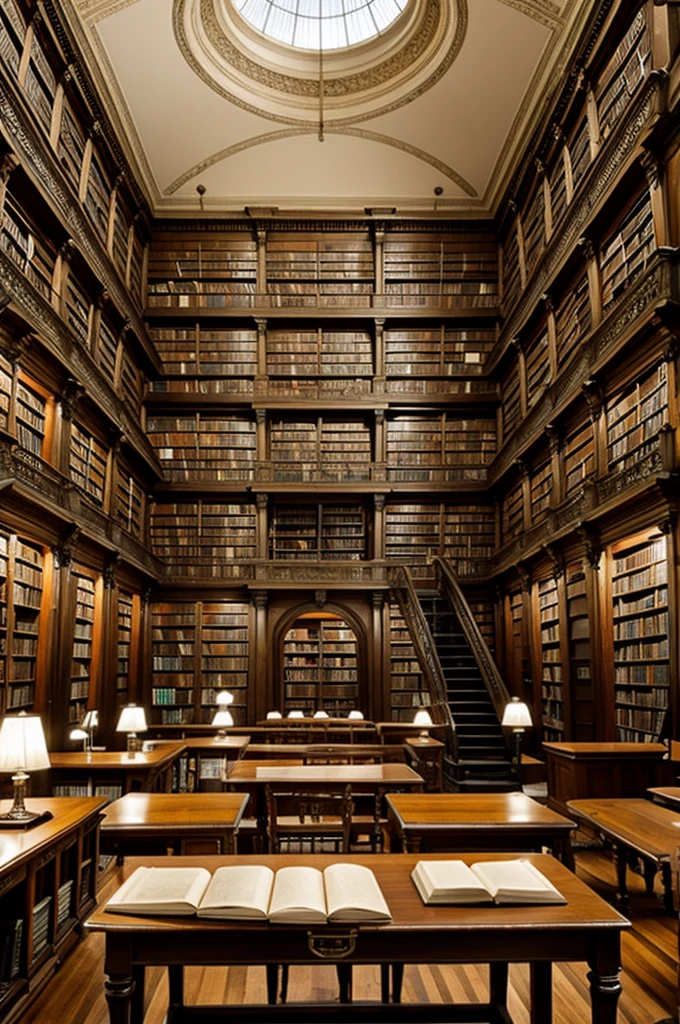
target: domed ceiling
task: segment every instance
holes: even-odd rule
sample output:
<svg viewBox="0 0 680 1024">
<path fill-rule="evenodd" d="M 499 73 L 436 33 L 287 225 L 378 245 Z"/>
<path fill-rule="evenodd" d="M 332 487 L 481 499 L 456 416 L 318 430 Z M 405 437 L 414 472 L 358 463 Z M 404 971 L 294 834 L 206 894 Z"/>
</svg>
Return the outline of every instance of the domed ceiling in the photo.
<svg viewBox="0 0 680 1024">
<path fill-rule="evenodd" d="M 399 213 L 492 214 L 517 157 L 540 112 L 542 97 L 555 86 L 577 29 L 595 0 L 65 0 L 65 9 L 126 145 L 128 157 L 156 215 L 241 211 L 245 206 L 276 207 L 282 210 L 361 212 L 366 208 L 396 209 Z"/>
</svg>

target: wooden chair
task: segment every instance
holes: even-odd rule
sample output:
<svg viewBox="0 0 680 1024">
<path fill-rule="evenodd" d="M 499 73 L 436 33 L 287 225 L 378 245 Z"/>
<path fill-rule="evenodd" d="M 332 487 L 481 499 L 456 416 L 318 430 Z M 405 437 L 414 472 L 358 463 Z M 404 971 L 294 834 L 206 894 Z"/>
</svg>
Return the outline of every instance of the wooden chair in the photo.
<svg viewBox="0 0 680 1024">
<path fill-rule="evenodd" d="M 267 824 L 270 852 L 278 853 L 285 849 L 291 852 L 331 852 L 348 853 L 350 849 L 353 804 L 350 785 L 345 786 L 341 792 L 281 792 L 268 783 L 265 787 L 267 814 Z"/>
</svg>

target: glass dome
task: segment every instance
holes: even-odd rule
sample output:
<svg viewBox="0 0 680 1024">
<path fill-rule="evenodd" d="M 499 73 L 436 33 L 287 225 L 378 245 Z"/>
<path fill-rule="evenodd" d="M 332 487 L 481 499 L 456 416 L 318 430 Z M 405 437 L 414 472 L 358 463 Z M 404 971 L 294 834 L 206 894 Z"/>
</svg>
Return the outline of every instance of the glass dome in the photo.
<svg viewBox="0 0 680 1024">
<path fill-rule="evenodd" d="M 408 4 L 408 0 L 232 0 L 234 6 L 252 27 L 270 39 L 301 49 L 326 51 L 353 46 L 374 38 L 393 24 Z"/>
</svg>

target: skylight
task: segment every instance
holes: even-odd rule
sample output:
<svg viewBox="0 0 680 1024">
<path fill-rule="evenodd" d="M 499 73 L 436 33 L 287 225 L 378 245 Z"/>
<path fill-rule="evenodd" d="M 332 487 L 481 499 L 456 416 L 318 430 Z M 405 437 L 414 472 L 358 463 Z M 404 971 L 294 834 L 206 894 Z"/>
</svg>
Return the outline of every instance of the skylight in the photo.
<svg viewBox="0 0 680 1024">
<path fill-rule="evenodd" d="M 371 39 L 387 29 L 398 17 L 407 5 L 408 0 L 232 0 L 234 6 L 252 27 L 270 39 L 301 49 L 316 50 L 331 50 L 353 46 Z"/>
</svg>

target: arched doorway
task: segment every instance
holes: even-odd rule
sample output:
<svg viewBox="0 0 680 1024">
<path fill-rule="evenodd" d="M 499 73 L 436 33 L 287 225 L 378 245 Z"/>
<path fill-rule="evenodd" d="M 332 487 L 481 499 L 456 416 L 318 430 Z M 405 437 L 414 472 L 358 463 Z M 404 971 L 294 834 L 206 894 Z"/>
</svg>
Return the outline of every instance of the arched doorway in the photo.
<svg viewBox="0 0 680 1024">
<path fill-rule="evenodd" d="M 358 706 L 359 692 L 357 636 L 346 620 L 336 613 L 324 611 L 308 611 L 297 617 L 285 634 L 283 640 L 283 714 L 293 710 L 302 710 L 306 717 L 325 710 L 330 716 L 346 716 L 349 711 Z"/>
</svg>

